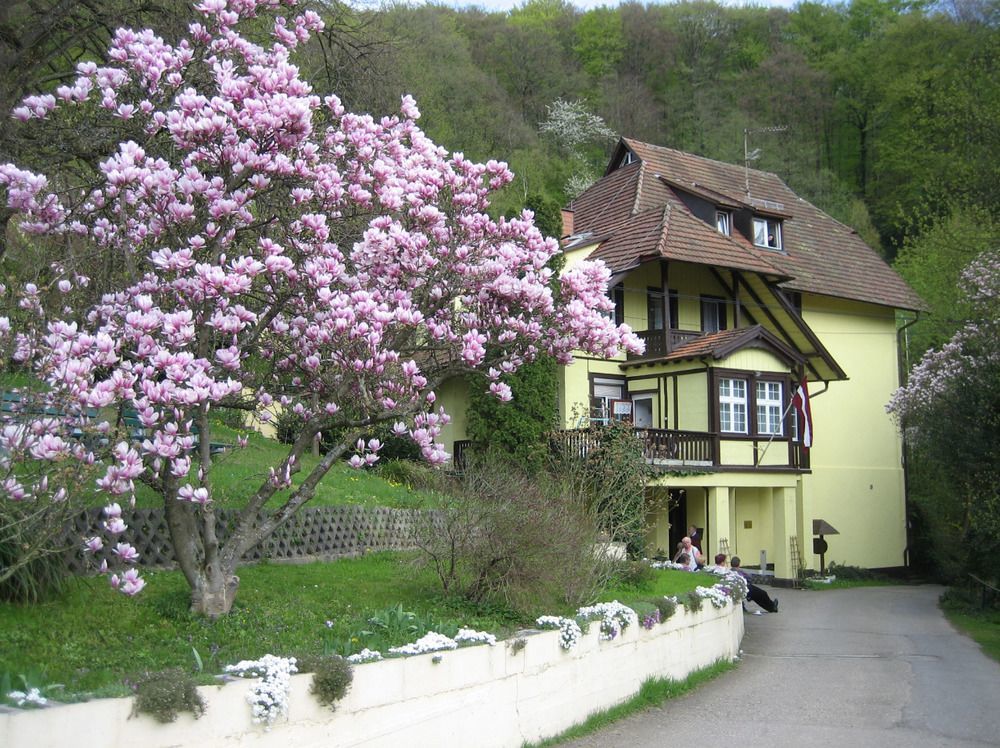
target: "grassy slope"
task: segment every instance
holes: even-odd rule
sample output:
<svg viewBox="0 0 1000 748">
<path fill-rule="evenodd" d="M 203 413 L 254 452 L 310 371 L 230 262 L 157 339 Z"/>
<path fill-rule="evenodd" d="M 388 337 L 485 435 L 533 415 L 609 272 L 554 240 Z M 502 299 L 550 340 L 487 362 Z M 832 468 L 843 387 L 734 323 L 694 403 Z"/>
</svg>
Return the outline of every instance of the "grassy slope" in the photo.
<svg viewBox="0 0 1000 748">
<path fill-rule="evenodd" d="M 33 685 L 64 683 L 68 694 L 116 694 L 126 692 L 126 681 L 142 672 L 177 666 L 193 671 L 201 661 L 206 681 L 228 664 L 268 653 L 302 656 L 339 648 L 355 634 L 368 628 L 368 616 L 398 604 L 431 620 L 449 622 L 503 634 L 532 622 L 502 610 L 476 609 L 459 600 L 443 598 L 432 574 L 416 569 L 406 554 L 374 554 L 363 558 L 299 565 L 261 564 L 240 569 L 241 587 L 232 614 L 214 623 L 188 613 L 188 588 L 178 572 L 146 572 L 147 589 L 133 601 L 111 591 L 103 579 L 75 579 L 64 596 L 50 602 L 24 606 L 0 603 L 0 681 L 19 685 L 18 676 L 26 675 Z M 436 497 L 381 478 L 376 470 L 354 470 L 340 463 L 320 483 L 311 506 L 358 504 L 373 506 L 414 507 L 434 505 Z M 217 455 L 211 476 L 215 501 L 222 506 L 238 506 L 284 456 L 288 447 L 251 433 L 247 447 Z M 622 586 L 607 590 L 604 600 L 618 599 L 626 603 L 657 595 L 683 594 L 700 584 L 712 583 L 706 576 L 662 571 L 640 586 Z M 235 445 L 238 432 L 214 425 L 212 438 Z M 162 501 L 149 490 L 140 486 L 138 506 L 160 506 Z M 306 456 L 296 482 L 307 475 L 317 458 Z M 269 505 L 276 506 L 284 498 L 279 494 Z M 572 613 L 547 610 L 540 613 Z"/>
</svg>

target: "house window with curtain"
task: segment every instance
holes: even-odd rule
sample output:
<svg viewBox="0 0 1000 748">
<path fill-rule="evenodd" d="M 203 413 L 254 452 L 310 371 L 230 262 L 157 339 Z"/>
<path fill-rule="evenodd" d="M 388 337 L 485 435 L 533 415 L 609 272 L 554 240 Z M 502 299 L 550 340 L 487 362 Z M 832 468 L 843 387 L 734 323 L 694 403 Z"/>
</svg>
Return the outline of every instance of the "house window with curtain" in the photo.
<svg viewBox="0 0 1000 748">
<path fill-rule="evenodd" d="M 727 305 L 725 300 L 721 298 L 711 297 L 701 297 L 701 306 L 702 332 L 716 332 L 727 329 Z"/>
<path fill-rule="evenodd" d="M 782 249 L 781 224 L 779 220 L 759 217 L 753 218 L 754 244 L 760 247 L 766 247 L 772 249 Z"/>
<path fill-rule="evenodd" d="M 730 433 L 747 434 L 747 412 L 748 408 L 747 395 L 747 380 L 736 378 L 724 377 L 719 379 L 719 401 L 720 431 L 724 433 Z"/>
<path fill-rule="evenodd" d="M 620 325 L 624 323 L 624 287 L 622 283 L 617 283 L 611 290 L 609 295 L 613 302 L 614 306 L 613 315 L 613 319 L 616 325 Z"/>
<path fill-rule="evenodd" d="M 664 297 L 662 291 L 654 288 L 647 288 L 647 330 L 664 330 Z"/>
<path fill-rule="evenodd" d="M 783 435 L 782 415 L 783 411 L 782 394 L 783 388 L 781 382 L 771 381 L 757 381 L 755 390 L 756 412 L 757 421 L 756 426 L 757 433 L 769 435 Z"/>
</svg>

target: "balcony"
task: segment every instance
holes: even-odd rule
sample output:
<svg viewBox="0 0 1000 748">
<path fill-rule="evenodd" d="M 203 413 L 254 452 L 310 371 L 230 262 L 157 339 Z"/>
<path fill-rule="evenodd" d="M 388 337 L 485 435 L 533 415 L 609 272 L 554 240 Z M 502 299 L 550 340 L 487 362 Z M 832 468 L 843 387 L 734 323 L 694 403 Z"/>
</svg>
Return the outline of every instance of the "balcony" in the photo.
<svg viewBox="0 0 1000 748">
<path fill-rule="evenodd" d="M 706 468 L 714 465 L 714 457 L 718 452 L 718 435 L 706 432 L 636 428 L 635 435 L 643 442 L 643 454 L 650 463 L 657 466 L 674 467 Z M 553 445 L 570 453 L 582 456 L 600 445 L 600 429 L 576 429 L 553 432 Z"/>
<path fill-rule="evenodd" d="M 688 342 L 706 334 L 705 332 L 699 331 L 672 329 L 668 330 L 648 330 L 635 332 L 637 336 L 646 343 L 645 353 L 641 355 L 629 353 L 626 360 L 646 359 L 662 357 Z"/>
</svg>

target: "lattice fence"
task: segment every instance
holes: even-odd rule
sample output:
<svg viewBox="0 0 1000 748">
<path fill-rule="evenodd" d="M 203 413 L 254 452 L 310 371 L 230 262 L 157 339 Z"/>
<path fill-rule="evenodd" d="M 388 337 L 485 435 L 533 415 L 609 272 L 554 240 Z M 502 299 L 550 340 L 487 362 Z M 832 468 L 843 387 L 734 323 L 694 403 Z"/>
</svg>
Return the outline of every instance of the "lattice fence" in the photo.
<svg viewBox="0 0 1000 748">
<path fill-rule="evenodd" d="M 245 561 L 329 558 L 357 555 L 367 551 L 402 550 L 414 548 L 421 510 L 339 506 L 303 509 L 282 525 L 267 539 L 244 556 Z M 140 554 L 138 565 L 149 568 L 172 568 L 176 563 L 164 509 L 138 509 L 129 512 L 125 518 L 129 528 L 118 538 L 123 542 L 130 542 Z M 61 546 L 68 549 L 64 555 L 68 567 L 73 574 L 93 572 L 104 558 L 112 559 L 111 547 L 107 546 L 97 554 L 85 554 L 82 549 L 84 539 L 94 535 L 106 537 L 101 531 L 101 509 L 92 509 L 81 513 L 68 525 Z M 223 541 L 232 534 L 238 510 L 216 510 L 219 537 Z"/>
</svg>

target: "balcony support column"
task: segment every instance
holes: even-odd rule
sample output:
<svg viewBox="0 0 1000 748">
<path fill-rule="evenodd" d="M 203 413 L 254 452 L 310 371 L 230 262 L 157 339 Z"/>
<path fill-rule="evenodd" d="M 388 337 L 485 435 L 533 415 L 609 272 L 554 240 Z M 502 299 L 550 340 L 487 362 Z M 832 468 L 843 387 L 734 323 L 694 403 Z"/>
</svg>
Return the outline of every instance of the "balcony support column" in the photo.
<svg viewBox="0 0 1000 748">
<path fill-rule="evenodd" d="M 797 534 L 798 522 L 797 512 L 796 491 L 794 487 L 771 488 L 772 508 L 773 546 L 772 555 L 767 561 L 773 562 L 775 577 L 789 579 L 795 578 L 792 567 L 789 537 Z"/>
<path fill-rule="evenodd" d="M 728 487 L 712 486 L 707 489 L 707 504 L 708 520 L 707 537 L 702 545 L 706 558 L 706 563 L 713 563 L 715 553 L 720 552 L 720 539 L 726 539 L 731 550 L 734 539 L 732 533 L 732 505 L 731 496 L 732 490 Z"/>
</svg>

